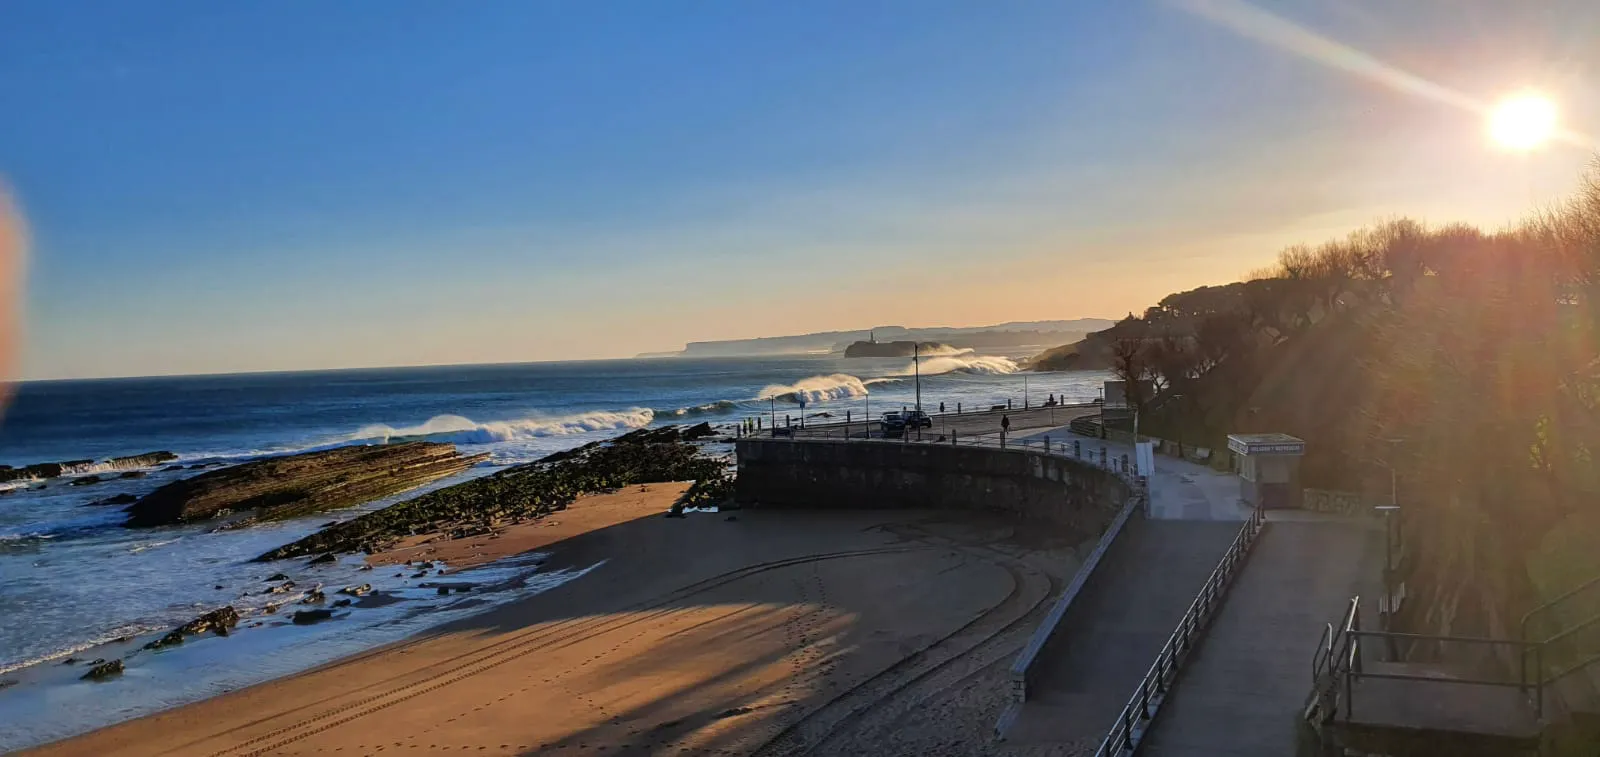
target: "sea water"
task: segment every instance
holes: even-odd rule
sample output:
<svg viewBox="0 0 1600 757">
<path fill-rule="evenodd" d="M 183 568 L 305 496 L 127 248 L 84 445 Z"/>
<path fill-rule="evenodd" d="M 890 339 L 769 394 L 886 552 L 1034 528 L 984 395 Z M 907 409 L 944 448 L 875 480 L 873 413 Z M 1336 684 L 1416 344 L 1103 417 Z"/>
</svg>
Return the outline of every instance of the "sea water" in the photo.
<svg viewBox="0 0 1600 757">
<path fill-rule="evenodd" d="M 417 438 L 456 443 L 464 453 L 489 453 L 489 462 L 426 488 L 444 486 L 636 428 L 701 421 L 729 428 L 748 418 L 855 417 L 912 404 L 919 374 L 924 408 L 974 409 L 1028 396 L 1035 405 L 1051 394 L 1071 403 L 1090 401 L 1106 376 L 1098 372 L 1031 373 L 1017 374 L 1015 355 L 957 354 L 922 359 L 846 359 L 833 354 L 750 358 L 624 360 L 24 383 L 0 423 L 0 464 L 14 465 L 172 451 L 180 464 L 225 463 L 332 446 Z M 165 470 L 164 464 L 139 477 L 71 487 L 65 479 L 7 484 L 0 498 L 0 751 L 22 748 L 282 676 L 576 579 L 587 567 L 556 574 L 539 571 L 540 555 L 527 555 L 453 575 L 482 588 L 466 595 L 442 595 L 390 570 L 361 571 L 358 557 L 317 570 L 328 594 L 343 585 L 370 583 L 392 602 L 356 604 L 331 623 L 296 627 L 287 620 L 294 607 L 269 616 L 266 604 L 293 601 L 297 594 L 264 596 L 265 578 L 292 564 L 254 563 L 251 558 L 321 527 L 415 495 L 419 490 L 349 509 L 227 531 L 203 523 L 139 530 L 121 528 L 121 508 L 88 504 L 116 493 L 139 495 L 192 472 Z M 239 609 L 241 629 L 228 638 L 202 637 L 161 652 L 138 651 L 147 638 L 225 604 Z M 123 657 L 132 653 L 125 675 L 106 684 L 79 681 L 83 666 L 61 664 L 68 656 Z"/>
</svg>

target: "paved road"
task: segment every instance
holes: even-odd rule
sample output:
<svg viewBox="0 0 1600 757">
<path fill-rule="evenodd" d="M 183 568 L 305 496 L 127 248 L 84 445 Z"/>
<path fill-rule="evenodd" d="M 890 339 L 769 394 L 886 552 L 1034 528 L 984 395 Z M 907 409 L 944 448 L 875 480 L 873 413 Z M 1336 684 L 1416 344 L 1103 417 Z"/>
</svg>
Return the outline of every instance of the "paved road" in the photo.
<svg viewBox="0 0 1600 757">
<path fill-rule="evenodd" d="M 1139 751 L 1144 757 L 1278 757 L 1295 754 L 1299 714 L 1311 689 L 1310 662 L 1326 623 L 1336 620 L 1351 595 L 1376 596 L 1383 545 L 1382 531 L 1375 523 L 1345 520 L 1308 513 L 1275 512 L 1242 573 L 1238 577 L 1200 647 L 1188 663 Z M 1376 627 L 1375 618 L 1368 618 L 1366 627 Z"/>
<path fill-rule="evenodd" d="M 1050 752 L 1068 751 L 1090 742 L 1099 742 L 1237 533 L 1240 523 L 1227 521 L 1151 521 L 1135 517 L 1114 544 L 1065 619 L 1056 641 L 1041 655 L 1039 677 L 1006 740 L 1016 743 L 1051 747 Z"/>
</svg>

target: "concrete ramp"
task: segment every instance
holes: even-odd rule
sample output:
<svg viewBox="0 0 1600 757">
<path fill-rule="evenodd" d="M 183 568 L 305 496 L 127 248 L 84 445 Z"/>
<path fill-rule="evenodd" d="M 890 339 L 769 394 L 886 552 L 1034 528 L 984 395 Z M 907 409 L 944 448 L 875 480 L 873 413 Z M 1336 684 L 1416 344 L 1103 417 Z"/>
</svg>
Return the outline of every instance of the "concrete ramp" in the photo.
<svg viewBox="0 0 1600 757">
<path fill-rule="evenodd" d="M 1112 546 L 1063 621 L 1063 625 L 1036 663 L 1041 666 L 1020 714 L 1005 737 L 1011 743 L 1072 747 L 1099 741 L 1242 526 L 1238 521 L 1183 521 L 1134 518 Z"/>
<path fill-rule="evenodd" d="M 1311 688 L 1311 660 L 1326 623 L 1335 621 L 1352 595 L 1375 597 L 1380 590 L 1383 538 L 1380 523 L 1330 518 L 1307 513 L 1274 513 L 1202 642 L 1180 674 L 1175 689 L 1162 706 L 1138 753 L 1146 757 L 1282 756 L 1295 754 L 1300 714 Z M 1376 618 L 1365 618 L 1366 627 L 1376 627 Z M 1120 696 L 1116 709 L 1127 699 Z"/>
</svg>

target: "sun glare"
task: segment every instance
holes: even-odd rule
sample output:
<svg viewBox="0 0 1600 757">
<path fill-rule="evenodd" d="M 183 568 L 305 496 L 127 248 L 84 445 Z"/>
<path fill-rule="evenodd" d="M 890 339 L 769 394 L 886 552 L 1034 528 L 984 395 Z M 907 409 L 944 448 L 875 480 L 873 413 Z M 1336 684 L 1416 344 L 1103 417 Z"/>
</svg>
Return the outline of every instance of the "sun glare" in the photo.
<svg viewBox="0 0 1600 757">
<path fill-rule="evenodd" d="M 1556 108 L 1548 98 L 1537 94 L 1521 94 L 1502 101 L 1491 111 L 1489 126 L 1491 136 L 1499 145 L 1516 150 L 1530 150 L 1546 142 L 1554 133 L 1556 125 Z"/>
</svg>

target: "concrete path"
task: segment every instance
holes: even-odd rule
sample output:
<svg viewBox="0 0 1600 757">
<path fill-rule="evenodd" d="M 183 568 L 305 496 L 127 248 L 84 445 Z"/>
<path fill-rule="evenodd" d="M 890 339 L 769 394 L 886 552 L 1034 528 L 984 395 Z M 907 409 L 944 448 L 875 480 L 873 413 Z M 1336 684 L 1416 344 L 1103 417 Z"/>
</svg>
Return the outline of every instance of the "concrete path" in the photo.
<svg viewBox="0 0 1600 757">
<path fill-rule="evenodd" d="M 1249 515 L 1249 508 L 1240 502 L 1240 485 L 1237 476 L 1170 456 L 1156 455 L 1154 460 L 1156 472 L 1151 481 L 1151 502 L 1150 517 L 1157 519 L 1244 521 Z M 1064 443 L 1069 454 L 1075 441 L 1084 457 L 1098 461 L 1103 447 L 1109 457 L 1133 456 L 1132 445 L 1071 434 L 1067 425 L 1046 430 L 1018 435 L 1016 440 L 1024 444 L 1041 444 L 1047 436 L 1053 449 L 1060 449 Z"/>
<path fill-rule="evenodd" d="M 1163 706 L 1139 752 L 1146 757 L 1278 757 L 1295 754 L 1299 714 L 1311 690 L 1310 663 L 1326 623 L 1336 621 L 1351 595 L 1377 596 L 1383 545 L 1382 529 L 1375 523 L 1346 520 L 1299 512 L 1274 511 L 1244 570 L 1237 578 L 1203 642 L 1180 675 L 1178 684 Z M 1366 618 L 1365 627 L 1376 627 L 1376 618 Z"/>
<path fill-rule="evenodd" d="M 1055 642 L 1046 648 L 1039 662 L 1041 669 L 1028 700 L 1006 737 L 1009 742 L 1040 746 L 1048 752 L 1073 751 L 1102 737 L 1236 534 L 1240 524 L 1226 521 L 1152 521 L 1135 517 L 1114 544 L 1068 614 Z"/>
</svg>

